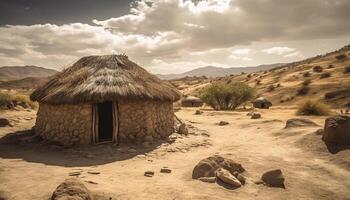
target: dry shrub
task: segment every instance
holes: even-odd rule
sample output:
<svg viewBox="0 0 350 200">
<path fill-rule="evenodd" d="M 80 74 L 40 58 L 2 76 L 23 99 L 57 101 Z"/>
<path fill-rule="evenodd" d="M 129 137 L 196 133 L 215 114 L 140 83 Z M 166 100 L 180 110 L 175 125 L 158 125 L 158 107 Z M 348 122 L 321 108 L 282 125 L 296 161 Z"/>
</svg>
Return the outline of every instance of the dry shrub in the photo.
<svg viewBox="0 0 350 200">
<path fill-rule="evenodd" d="M 303 77 L 310 77 L 311 75 L 311 73 L 309 72 L 305 72 L 304 74 L 303 72 Z"/>
<path fill-rule="evenodd" d="M 303 86 L 307 86 L 311 84 L 311 80 L 309 79 L 307 79 L 303 81 L 302 84 Z"/>
<path fill-rule="evenodd" d="M 301 96 L 307 95 L 310 90 L 310 87 L 307 85 L 303 85 L 300 89 L 298 89 L 297 93 L 300 97 Z"/>
<path fill-rule="evenodd" d="M 252 88 L 246 84 L 237 82 L 239 83 L 221 84 L 214 84 L 207 87 L 203 89 L 200 93 L 200 97 L 206 104 L 210 106 L 216 110 L 233 110 L 245 102 L 249 100 L 253 97 L 254 93 L 254 92 L 253 88 Z"/>
<path fill-rule="evenodd" d="M 329 72 L 323 72 L 320 76 L 321 79 L 327 78 L 331 76 L 331 73 Z"/>
<path fill-rule="evenodd" d="M 341 55 L 337 55 L 335 58 L 338 60 L 344 60 L 347 56 L 344 54 L 339 54 Z"/>
<path fill-rule="evenodd" d="M 319 116 L 324 115 L 328 115 L 330 112 L 330 107 L 325 104 L 319 101 L 313 100 L 307 100 L 300 104 L 297 111 L 298 116 L 299 115 L 315 115 Z"/>
<path fill-rule="evenodd" d="M 344 67 L 344 74 L 349 74 L 350 72 L 350 65 L 346 67 Z"/>
<path fill-rule="evenodd" d="M 0 91 L 0 108 L 10 108 L 12 104 L 13 105 L 15 106 L 18 105 L 26 105 L 34 109 L 37 108 L 37 104 L 36 103 L 31 101 L 28 96 L 20 94 L 13 94 L 6 92 L 4 92 Z"/>
<path fill-rule="evenodd" d="M 323 68 L 320 66 L 314 66 L 313 69 L 314 72 L 318 72 L 319 73 L 323 71 Z"/>
<path fill-rule="evenodd" d="M 269 85 L 267 89 L 270 93 L 271 92 L 274 91 L 276 87 L 273 85 Z"/>
</svg>

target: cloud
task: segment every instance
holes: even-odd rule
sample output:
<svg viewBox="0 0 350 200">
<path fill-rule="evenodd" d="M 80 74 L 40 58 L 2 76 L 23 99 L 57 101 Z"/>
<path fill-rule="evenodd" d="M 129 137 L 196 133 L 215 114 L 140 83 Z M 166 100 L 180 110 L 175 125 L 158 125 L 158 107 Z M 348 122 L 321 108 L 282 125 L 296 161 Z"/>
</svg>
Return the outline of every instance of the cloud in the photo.
<svg viewBox="0 0 350 200">
<path fill-rule="evenodd" d="M 310 0 L 209 0 L 196 2 L 179 0 L 159 0 L 148 4 L 146 0 L 136 1 L 129 14 L 108 19 L 94 19 L 92 25 L 80 23 L 59 25 L 51 24 L 37 24 L 29 26 L 20 26 L 16 25 L 0 27 L 0 64 L 33 64 L 56 67 L 72 62 L 80 57 L 93 54 L 126 53 L 134 60 L 151 69 L 160 70 L 153 65 L 166 67 L 170 65 L 155 63 L 154 60 L 161 60 L 179 67 L 180 62 L 189 63 L 202 64 L 193 59 L 202 59 L 204 64 L 214 62 L 220 65 L 232 65 L 232 59 L 237 63 L 256 60 L 250 53 L 252 48 L 245 47 L 260 42 L 311 40 L 346 37 L 350 35 L 350 24 L 348 20 L 350 16 L 350 0 L 324 0 L 320 1 Z M 286 58 L 298 58 L 301 54 L 300 50 L 279 46 L 263 49 L 264 54 L 282 55 Z M 243 48 L 234 49 L 239 46 Z"/>
<path fill-rule="evenodd" d="M 273 47 L 265 49 L 262 50 L 262 52 L 269 54 L 280 55 L 287 54 L 285 53 L 290 53 L 296 51 L 296 49 L 295 48 L 283 47 Z"/>
</svg>

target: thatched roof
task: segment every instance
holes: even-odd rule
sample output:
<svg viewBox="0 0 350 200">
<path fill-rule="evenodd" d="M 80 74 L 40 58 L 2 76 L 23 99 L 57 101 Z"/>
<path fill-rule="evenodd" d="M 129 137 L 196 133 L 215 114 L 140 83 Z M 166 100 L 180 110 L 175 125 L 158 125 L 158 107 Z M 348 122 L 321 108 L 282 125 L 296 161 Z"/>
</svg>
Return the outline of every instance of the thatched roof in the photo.
<svg viewBox="0 0 350 200">
<path fill-rule="evenodd" d="M 186 96 L 188 97 L 184 97 L 181 101 L 182 103 L 189 102 L 199 103 L 203 103 L 203 102 L 200 98 L 193 96 Z"/>
<path fill-rule="evenodd" d="M 147 99 L 163 101 L 177 101 L 180 97 L 180 93 L 170 84 L 162 81 L 157 77 L 149 73 L 144 69 L 128 59 L 128 57 L 123 55 L 108 55 L 104 56 L 92 56 L 84 57 L 79 60 L 70 67 L 57 74 L 43 86 L 36 89 L 30 96 L 31 100 L 36 101 L 53 104 L 70 104 L 88 102 L 94 103 L 108 101 L 113 101 L 121 98 L 130 99 Z"/>
</svg>

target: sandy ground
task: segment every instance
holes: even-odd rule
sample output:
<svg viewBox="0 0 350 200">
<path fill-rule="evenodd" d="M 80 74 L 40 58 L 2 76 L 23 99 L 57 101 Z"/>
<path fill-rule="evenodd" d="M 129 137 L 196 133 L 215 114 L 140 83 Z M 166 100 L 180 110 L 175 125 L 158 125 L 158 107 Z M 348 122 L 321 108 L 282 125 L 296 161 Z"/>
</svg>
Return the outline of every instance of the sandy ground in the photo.
<svg viewBox="0 0 350 200">
<path fill-rule="evenodd" d="M 247 112 L 226 112 L 206 111 L 201 115 L 194 115 L 194 109 L 183 109 L 176 113 L 178 117 L 185 121 L 192 127 L 188 136 L 178 136 L 176 141 L 171 144 L 164 142 L 148 148 L 121 146 L 115 146 L 111 144 L 65 149 L 52 145 L 26 141 L 27 132 L 17 132 L 31 128 L 35 120 L 35 111 L 7 111 L 0 114 L 13 120 L 15 127 L 0 128 L 0 193 L 8 199 L 20 200 L 33 199 L 49 199 L 52 192 L 72 172 L 81 172 L 80 178 L 89 189 L 102 199 L 157 199 L 166 200 L 199 199 L 203 200 L 224 199 L 328 199 L 341 200 L 350 199 L 350 148 L 345 148 L 330 152 L 315 131 L 323 126 L 324 122 L 324 117 L 311 117 L 320 127 L 313 127 L 284 129 L 285 123 L 287 119 L 296 117 L 293 109 L 277 108 L 261 111 L 263 118 L 254 120 L 247 116 Z M 224 155 L 242 164 L 246 170 L 247 184 L 241 188 L 230 190 L 216 184 L 205 183 L 191 179 L 192 169 L 200 160 L 215 154 Z M 278 188 L 270 188 L 263 185 L 255 185 L 254 181 L 259 180 L 263 172 L 278 168 L 282 170 L 286 179 L 286 189 Z M 163 174 L 158 172 L 164 165 L 172 169 L 172 174 Z M 143 175 L 146 170 L 155 170 L 155 175 L 150 178 Z M 220 126 L 215 124 L 221 120 L 228 121 L 230 125 Z M 101 174 L 89 174 L 88 171 L 97 171 Z"/>
</svg>

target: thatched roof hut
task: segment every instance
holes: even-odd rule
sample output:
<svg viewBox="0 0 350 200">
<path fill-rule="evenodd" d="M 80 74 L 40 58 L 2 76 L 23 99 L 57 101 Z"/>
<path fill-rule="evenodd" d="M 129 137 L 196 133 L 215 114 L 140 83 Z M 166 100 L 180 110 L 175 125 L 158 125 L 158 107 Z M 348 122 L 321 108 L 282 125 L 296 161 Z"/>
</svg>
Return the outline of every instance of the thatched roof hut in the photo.
<svg viewBox="0 0 350 200">
<path fill-rule="evenodd" d="M 203 102 L 200 98 L 193 96 L 188 96 L 181 99 L 181 106 L 184 107 L 199 107 L 203 106 Z"/>
<path fill-rule="evenodd" d="M 269 109 L 270 106 L 272 106 L 272 103 L 268 100 L 263 97 L 260 97 L 256 99 L 252 102 L 254 107 L 256 108 L 265 109 Z"/>
<path fill-rule="evenodd" d="M 170 84 L 162 81 L 133 62 L 129 60 L 127 56 L 121 55 L 107 55 L 105 56 L 90 56 L 82 58 L 75 63 L 70 67 L 57 74 L 49 81 L 44 85 L 33 92 L 30 97 L 34 101 L 39 101 L 39 108 L 37 120 L 35 127 L 36 133 L 46 139 L 64 143 L 79 143 L 84 144 L 105 141 L 124 142 L 122 141 L 139 142 L 152 142 L 155 138 L 165 137 L 173 132 L 173 108 L 172 103 L 180 98 L 180 93 Z"/>
</svg>

